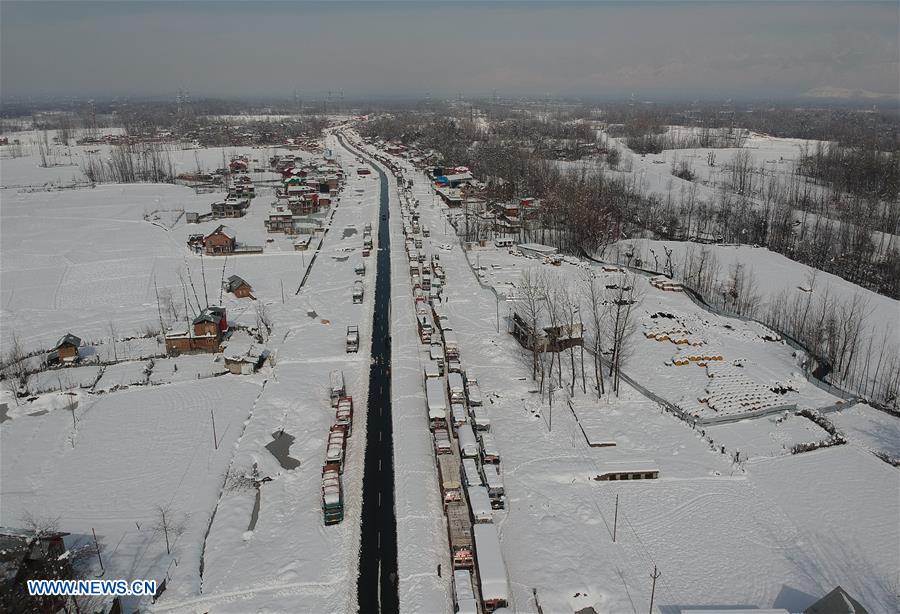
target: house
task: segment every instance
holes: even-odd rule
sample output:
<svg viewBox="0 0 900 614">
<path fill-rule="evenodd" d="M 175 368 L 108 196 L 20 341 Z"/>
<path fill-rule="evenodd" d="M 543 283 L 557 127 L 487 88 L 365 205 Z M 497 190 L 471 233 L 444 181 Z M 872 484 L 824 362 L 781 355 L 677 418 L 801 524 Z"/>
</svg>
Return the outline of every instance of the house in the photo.
<svg viewBox="0 0 900 614">
<path fill-rule="evenodd" d="M 226 217 L 235 218 L 244 216 L 250 205 L 250 200 L 246 198 L 233 196 L 230 196 L 223 201 L 218 201 L 211 204 L 211 212 L 213 216 L 219 218 Z"/>
<path fill-rule="evenodd" d="M 69 611 L 71 597 L 32 597 L 27 589 L 27 581 L 39 579 L 71 579 L 73 574 L 70 559 L 65 555 L 66 549 L 63 538 L 69 534 L 56 531 L 44 532 L 0 527 L 0 612 L 44 612 Z"/>
<path fill-rule="evenodd" d="M 259 369 L 268 357 L 269 351 L 255 343 L 242 339 L 231 340 L 226 343 L 223 353 L 226 368 L 233 374 L 249 374 Z"/>
<path fill-rule="evenodd" d="M 230 254 L 234 252 L 236 240 L 236 236 L 233 230 L 223 225 L 219 225 L 213 232 L 204 237 L 204 241 L 205 251 L 207 255 L 219 255 Z"/>
<path fill-rule="evenodd" d="M 78 360 L 79 356 L 79 348 L 81 345 L 81 339 L 71 333 L 67 333 L 60 338 L 48 357 L 48 362 L 54 363 L 58 362 L 61 363 L 74 362 Z"/>
<path fill-rule="evenodd" d="M 252 286 L 242 278 L 236 275 L 231 275 L 224 283 L 224 287 L 226 291 L 231 293 L 238 298 L 247 298 L 245 297 L 255 298 L 252 294 Z"/>
<path fill-rule="evenodd" d="M 305 251 L 309 248 L 310 242 L 312 238 L 311 235 L 302 235 L 296 239 L 293 244 L 295 251 Z"/>
<path fill-rule="evenodd" d="M 512 300 L 513 307 L 510 333 L 527 349 L 535 348 L 541 352 L 547 351 L 558 352 L 576 346 L 583 346 L 583 334 L 581 322 L 561 323 L 553 324 L 547 314 L 548 310 L 545 299 L 537 299 L 541 304 L 537 309 L 537 318 L 533 317 L 530 301 L 522 300 Z M 537 334 L 532 328 L 536 320 Z"/>
<path fill-rule="evenodd" d="M 193 319 L 190 326 L 185 330 L 171 331 L 166 334 L 166 347 L 167 353 L 173 354 L 195 352 L 218 352 L 221 344 L 223 334 L 228 328 L 225 309 L 221 307 L 213 306 L 205 309 Z"/>
</svg>

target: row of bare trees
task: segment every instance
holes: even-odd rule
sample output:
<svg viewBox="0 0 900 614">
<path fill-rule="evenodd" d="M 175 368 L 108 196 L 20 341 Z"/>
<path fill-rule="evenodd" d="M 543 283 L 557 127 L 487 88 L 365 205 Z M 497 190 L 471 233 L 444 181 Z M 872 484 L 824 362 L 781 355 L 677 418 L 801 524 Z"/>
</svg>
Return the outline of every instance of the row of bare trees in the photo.
<svg viewBox="0 0 900 614">
<path fill-rule="evenodd" d="M 579 382 L 582 393 L 586 394 L 589 389 L 600 398 L 609 391 L 618 397 L 622 370 L 631 355 L 633 336 L 637 328 L 637 311 L 642 297 L 635 287 L 633 274 L 624 273 L 613 283 L 589 270 L 577 278 L 555 271 L 536 266 L 523 269 L 517 293 L 517 313 L 530 331 L 551 330 L 542 342 L 539 331 L 526 345 L 525 353 L 530 363 L 532 380 L 538 382 L 542 396 L 545 392 L 552 405 L 554 391 L 563 390 L 570 396 L 575 395 Z M 587 377 L 585 366 L 585 344 L 593 360 L 592 378 Z M 581 343 L 558 343 L 569 339 L 578 339 Z"/>
</svg>

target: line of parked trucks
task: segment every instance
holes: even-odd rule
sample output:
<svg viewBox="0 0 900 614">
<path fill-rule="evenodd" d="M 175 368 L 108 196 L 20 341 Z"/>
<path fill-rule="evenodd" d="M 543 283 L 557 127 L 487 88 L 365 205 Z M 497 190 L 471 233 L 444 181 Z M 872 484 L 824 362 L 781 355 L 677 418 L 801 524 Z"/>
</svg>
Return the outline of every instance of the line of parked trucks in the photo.
<svg viewBox="0 0 900 614">
<path fill-rule="evenodd" d="M 353 397 L 346 394 L 346 388 L 342 371 L 336 370 L 330 373 L 330 403 L 335 412 L 334 420 L 329 432 L 325 458 L 322 471 L 322 505 L 324 524 L 329 525 L 340 523 L 344 517 L 344 505 L 342 483 L 342 476 L 345 466 L 347 441 L 352 434 L 353 420 Z"/>
<path fill-rule="evenodd" d="M 500 454 L 492 434 L 489 414 L 475 374 L 462 368 L 458 340 L 442 301 L 445 276 L 439 255 L 431 252 L 427 228 L 419 223 L 418 201 L 411 197 L 412 182 L 406 182 L 398 169 L 388 164 L 396 173 L 401 192 L 401 210 L 419 338 L 423 346 L 424 370 L 423 374 L 429 427 L 432 432 L 453 564 L 453 594 L 456 611 L 462 613 L 496 612 L 507 607 L 509 600 L 509 586 L 497 530 L 493 523 L 495 510 L 506 508 L 505 495 L 500 467 Z"/>
</svg>

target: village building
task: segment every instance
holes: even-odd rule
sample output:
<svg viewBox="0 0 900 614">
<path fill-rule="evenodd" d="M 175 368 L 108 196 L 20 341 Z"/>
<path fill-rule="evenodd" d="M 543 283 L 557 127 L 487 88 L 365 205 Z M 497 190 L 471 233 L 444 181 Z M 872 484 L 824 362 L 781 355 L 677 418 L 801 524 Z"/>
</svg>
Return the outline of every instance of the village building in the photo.
<svg viewBox="0 0 900 614">
<path fill-rule="evenodd" d="M 228 292 L 232 293 L 236 298 L 247 298 L 245 297 L 255 298 L 252 294 L 252 286 L 242 278 L 236 275 L 231 275 L 224 283 L 224 289 Z"/>
<path fill-rule="evenodd" d="M 48 363 L 67 363 L 76 362 L 79 358 L 79 349 L 82 343 L 80 338 L 68 332 L 60 338 L 48 356 Z"/>
<path fill-rule="evenodd" d="M 213 306 L 205 309 L 193 319 L 190 326 L 186 329 L 170 331 L 165 337 L 167 353 L 174 354 L 196 352 L 209 352 L 214 353 L 219 351 L 223 335 L 228 329 L 225 308 Z"/>
<path fill-rule="evenodd" d="M 269 355 L 268 350 L 258 344 L 243 337 L 231 340 L 226 343 L 223 352 L 223 356 L 226 368 L 233 374 L 250 374 L 259 369 L 263 364 Z"/>
<path fill-rule="evenodd" d="M 229 195 L 224 201 L 218 201 L 211 204 L 211 213 L 213 217 L 220 218 L 232 218 L 243 217 L 250 205 L 250 200 L 246 198 Z"/>
<path fill-rule="evenodd" d="M 230 254 L 234 252 L 236 240 L 236 235 L 231 229 L 223 225 L 219 225 L 213 232 L 204 237 L 204 244 L 206 255 L 219 255 Z"/>
<path fill-rule="evenodd" d="M 513 301 L 513 307 L 510 333 L 526 348 L 530 350 L 534 348 L 541 352 L 547 351 L 558 352 L 574 346 L 581 346 L 583 342 L 583 334 L 581 322 L 561 323 L 552 323 L 548 317 L 546 304 L 542 305 L 538 312 L 536 326 L 537 332 L 533 329 L 534 319 L 528 307 L 529 302 L 524 300 Z"/>
</svg>

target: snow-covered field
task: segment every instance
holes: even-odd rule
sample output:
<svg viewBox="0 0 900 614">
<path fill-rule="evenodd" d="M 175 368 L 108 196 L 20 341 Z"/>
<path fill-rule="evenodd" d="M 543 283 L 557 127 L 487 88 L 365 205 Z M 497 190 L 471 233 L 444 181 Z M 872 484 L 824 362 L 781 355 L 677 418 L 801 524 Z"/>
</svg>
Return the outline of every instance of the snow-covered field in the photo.
<svg viewBox="0 0 900 614">
<path fill-rule="evenodd" d="M 108 577 L 168 579 L 166 591 L 153 607 L 161 611 L 352 611 L 355 605 L 361 487 L 375 266 L 360 278 L 353 270 L 362 246 L 361 234 L 344 235 L 343 228 L 376 221 L 377 180 L 356 177 L 351 156 L 347 156 L 348 181 L 315 264 L 311 266 L 314 251 L 296 253 L 289 238 L 266 234 L 263 224 L 271 193 L 261 192 L 244 218 L 228 220 L 241 242 L 266 246 L 263 255 L 204 259 L 189 253 L 184 242 L 191 233 L 209 233 L 217 222 L 187 226 L 182 220 L 170 231 L 142 219 L 146 210 L 182 208 L 205 211 L 217 195 L 198 195 L 181 186 L 139 184 L 44 192 L 4 190 L 2 216 L 3 341 L 14 333 L 27 351 L 50 348 L 65 331 L 102 344 L 85 348 L 105 361 L 156 354 L 143 339 L 126 342 L 120 338 L 160 323 L 155 290 L 170 291 L 183 320 L 181 276 L 189 270 L 202 301 L 218 302 L 221 275 L 239 274 L 251 283 L 256 300 L 223 296 L 230 324 L 257 326 L 257 305 L 265 305 L 273 330 L 267 342 L 272 361 L 255 376 L 222 375 L 223 363 L 208 355 L 155 358 L 148 376 L 149 360 L 50 370 L 34 376 L 34 390 L 53 390 L 96 385 L 94 394 L 82 389 L 73 396 L 51 392 L 17 408 L 11 401 L 0 431 L 3 462 L 0 471 L 0 525 L 20 527 L 25 511 L 58 517 L 60 528 L 81 535 L 95 528 L 107 549 L 103 554 Z M 334 418 L 327 391 L 328 373 L 341 369 L 356 409 L 344 476 L 345 520 L 337 526 L 322 526 L 320 482 L 327 435 Z M 168 506 L 183 528 L 168 556 L 154 516 L 156 505 Z M 358 355 L 344 353 L 346 325 L 359 324 L 362 341 Z M 267 447 L 276 436 L 291 436 L 286 469 Z M 351 303 L 351 285 L 362 278 L 368 291 L 362 304 Z M 256 490 L 248 480 L 261 479 L 258 508 L 254 511 Z M 304 288 L 296 294 L 305 269 L 312 271 Z M 163 301 L 165 323 L 172 319 Z M 214 446 L 213 416 L 218 447 Z"/>
<path fill-rule="evenodd" d="M 496 333 L 494 294 L 480 286 L 454 236 L 443 233 L 442 210 L 432 204 L 427 179 L 411 172 L 424 224 L 432 229 L 432 243 L 454 245 L 440 256 L 447 273 L 447 309 L 460 341 L 462 367 L 476 371 L 482 392 L 491 396 L 491 423 L 502 454 L 508 511 L 495 513 L 516 611 L 551 611 L 570 611 L 589 603 L 599 612 L 643 612 L 649 604 L 649 575 L 655 564 L 662 573 L 655 599 L 660 611 L 675 612 L 686 606 L 780 607 L 799 612 L 839 584 L 874 611 L 897 610 L 900 489 L 895 469 L 854 444 L 797 455 L 785 455 L 781 443 L 822 439 L 827 433 L 804 418 L 792 416 L 782 424 L 769 417 L 709 428 L 706 436 L 727 449 L 725 455 L 698 431 L 625 386 L 621 397 L 598 401 L 578 391 L 574 400 L 578 421 L 559 393 L 550 425 L 548 405 L 538 399 L 522 349 L 507 333 Z M 790 346 L 761 339 L 759 327 L 705 313 L 679 293 L 666 293 L 647 287 L 640 312 L 677 311 L 705 338 L 733 358 L 745 358 L 755 379 L 765 384 L 777 381 L 799 388 L 789 399 L 802 407 L 828 406 L 836 400 L 804 380 Z M 625 372 L 669 401 L 692 403 L 709 380 L 702 367 L 665 367 L 676 346 L 637 336 Z M 526 261 L 495 250 L 479 250 L 468 257 L 484 268 L 484 280 L 507 295 Z M 660 479 L 599 483 L 591 479 L 607 462 L 652 461 L 660 469 Z M 588 439 L 615 441 L 615 447 L 590 448 Z M 619 498 L 617 541 L 612 541 L 616 494 Z M 752 461 L 731 462 L 736 449 Z"/>
</svg>

